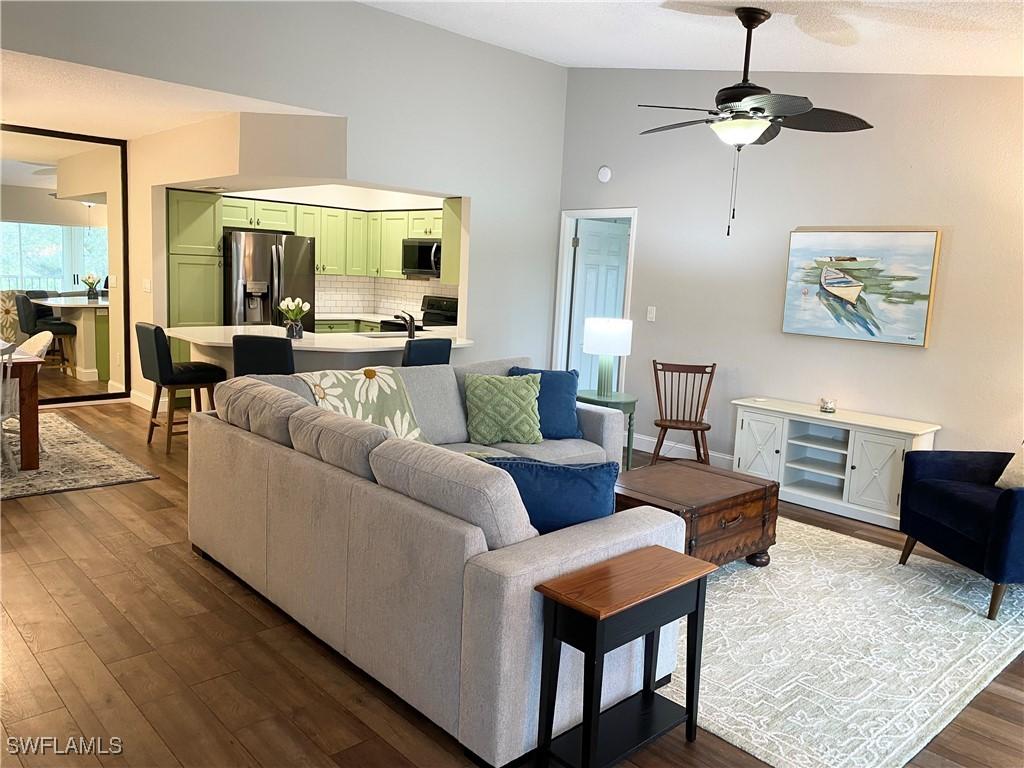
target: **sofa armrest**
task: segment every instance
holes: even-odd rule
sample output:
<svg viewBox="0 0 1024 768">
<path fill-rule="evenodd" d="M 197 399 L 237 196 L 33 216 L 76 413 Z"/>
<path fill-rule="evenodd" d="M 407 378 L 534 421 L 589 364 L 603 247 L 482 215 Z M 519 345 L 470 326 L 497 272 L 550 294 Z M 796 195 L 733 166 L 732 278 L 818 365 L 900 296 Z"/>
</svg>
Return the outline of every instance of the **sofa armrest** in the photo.
<svg viewBox="0 0 1024 768">
<path fill-rule="evenodd" d="M 577 403 L 577 415 L 584 439 L 602 446 L 605 451 L 608 461 L 622 462 L 623 451 L 624 414 L 614 409 L 585 403 Z"/>
<path fill-rule="evenodd" d="M 941 479 L 975 483 L 985 485 L 994 485 L 1014 454 L 1003 452 L 960 451 L 910 451 L 906 456 L 904 474 L 903 487 L 907 488 L 912 482 L 925 479 Z"/>
<path fill-rule="evenodd" d="M 998 583 L 1024 583 L 1024 488 L 1005 489 L 999 496 L 987 547 L 984 569 L 984 575 Z"/>
<path fill-rule="evenodd" d="M 492 766 L 503 766 L 536 746 L 542 639 L 542 596 L 533 589 L 538 583 L 630 551 L 657 544 L 682 552 L 685 546 L 685 524 L 678 516 L 652 507 L 639 507 L 481 554 L 469 560 L 465 572 L 460 698 L 459 741 Z M 642 676 L 643 643 L 641 638 L 606 655 L 602 701 L 606 707 L 639 690 Z M 555 719 L 555 733 L 581 721 L 582 713 L 582 653 L 563 645 Z M 662 629 L 657 676 L 669 674 L 674 669 L 678 631 L 676 621 Z"/>
</svg>

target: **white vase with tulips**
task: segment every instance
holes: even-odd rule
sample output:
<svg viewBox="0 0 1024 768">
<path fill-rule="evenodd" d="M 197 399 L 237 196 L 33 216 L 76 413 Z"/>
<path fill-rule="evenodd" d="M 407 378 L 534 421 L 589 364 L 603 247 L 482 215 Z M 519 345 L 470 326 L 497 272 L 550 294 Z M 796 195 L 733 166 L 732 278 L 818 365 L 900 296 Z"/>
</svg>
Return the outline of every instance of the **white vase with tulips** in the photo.
<svg viewBox="0 0 1024 768">
<path fill-rule="evenodd" d="M 87 300 L 98 300 L 99 297 L 98 292 L 96 287 L 100 281 L 100 277 L 90 272 L 83 277 L 82 281 L 87 287 Z"/>
<path fill-rule="evenodd" d="M 293 298 L 287 297 L 281 301 L 278 307 L 285 319 L 286 337 L 293 339 L 301 339 L 303 336 L 303 327 L 301 321 L 303 317 L 310 309 L 310 304 L 299 297 Z"/>
</svg>

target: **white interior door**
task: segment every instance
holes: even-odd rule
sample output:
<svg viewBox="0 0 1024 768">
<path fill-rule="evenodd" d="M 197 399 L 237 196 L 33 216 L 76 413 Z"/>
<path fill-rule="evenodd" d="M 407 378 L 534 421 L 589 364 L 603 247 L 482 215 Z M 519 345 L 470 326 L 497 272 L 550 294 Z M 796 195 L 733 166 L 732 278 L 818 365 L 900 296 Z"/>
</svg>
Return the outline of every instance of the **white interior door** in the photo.
<svg viewBox="0 0 1024 768">
<path fill-rule="evenodd" d="M 568 346 L 568 368 L 580 371 L 580 389 L 595 389 L 597 382 L 598 357 L 583 354 L 583 334 L 584 320 L 589 317 L 623 317 L 627 277 L 630 228 L 628 223 L 595 219 L 579 219 L 577 223 Z M 613 380 L 613 386 L 617 386 L 617 368 Z"/>
</svg>

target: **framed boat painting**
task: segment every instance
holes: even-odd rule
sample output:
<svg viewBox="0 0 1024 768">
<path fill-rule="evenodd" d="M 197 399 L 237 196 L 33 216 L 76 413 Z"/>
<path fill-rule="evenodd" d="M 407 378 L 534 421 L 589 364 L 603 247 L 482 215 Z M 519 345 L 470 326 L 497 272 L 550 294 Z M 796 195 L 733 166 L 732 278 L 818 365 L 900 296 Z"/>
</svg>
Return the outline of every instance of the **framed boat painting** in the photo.
<svg viewBox="0 0 1024 768">
<path fill-rule="evenodd" d="M 783 332 L 923 347 L 927 346 L 940 242 L 940 230 L 905 231 L 821 230 L 799 230 L 791 232 L 783 327 Z"/>
</svg>

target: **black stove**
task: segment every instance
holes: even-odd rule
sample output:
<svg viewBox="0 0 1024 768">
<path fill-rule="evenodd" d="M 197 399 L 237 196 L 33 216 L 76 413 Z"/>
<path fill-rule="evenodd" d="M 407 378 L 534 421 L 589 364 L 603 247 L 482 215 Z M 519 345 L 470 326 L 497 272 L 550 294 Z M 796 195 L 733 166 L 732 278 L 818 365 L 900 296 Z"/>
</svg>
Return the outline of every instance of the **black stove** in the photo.
<svg viewBox="0 0 1024 768">
<path fill-rule="evenodd" d="M 423 326 L 453 326 L 457 324 L 458 314 L 458 299 L 449 297 L 424 295 L 421 305 Z"/>
</svg>

